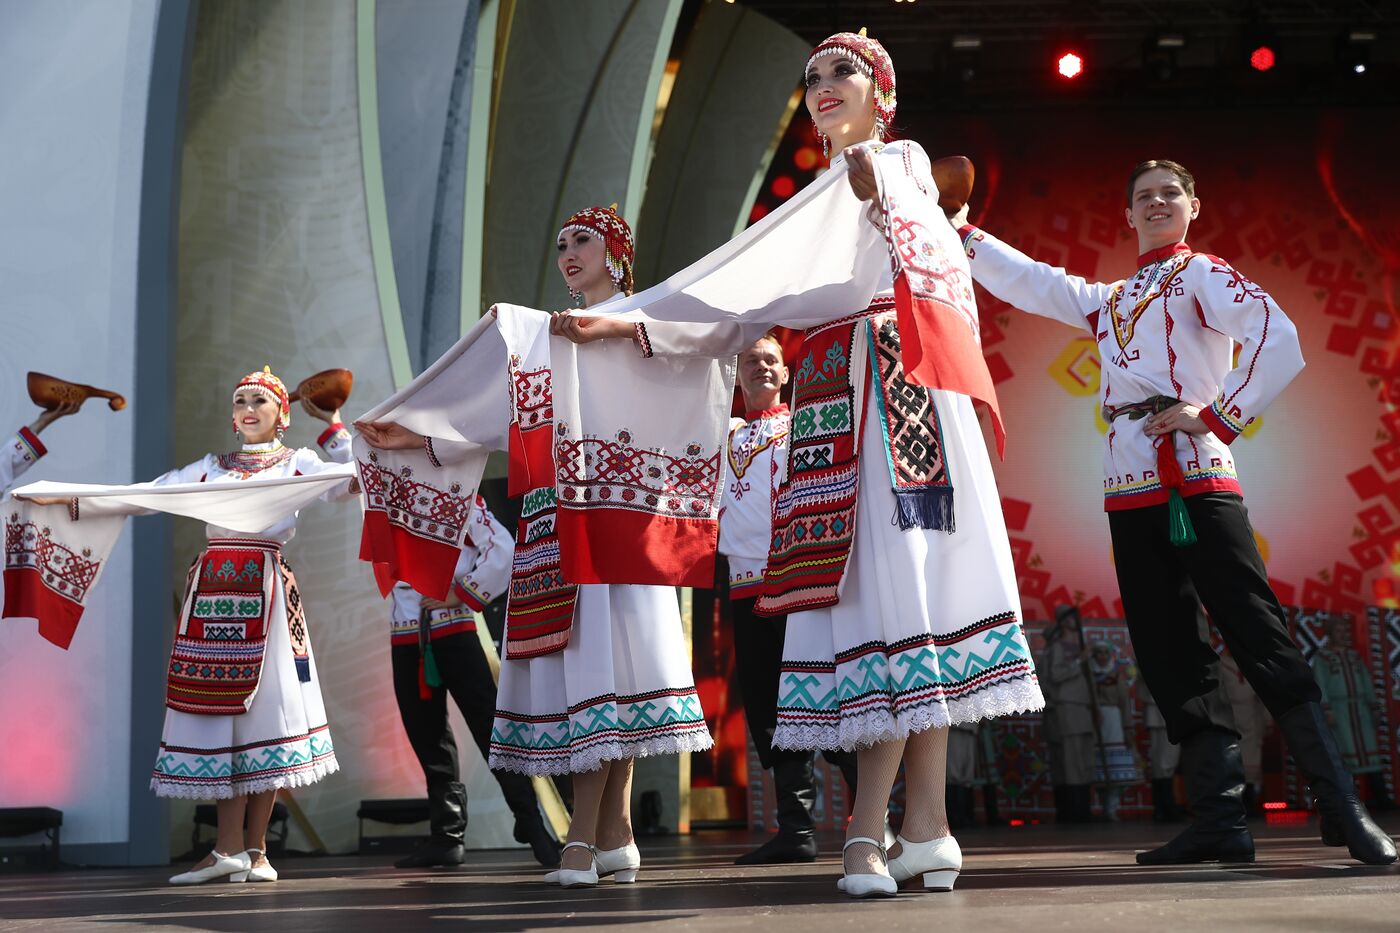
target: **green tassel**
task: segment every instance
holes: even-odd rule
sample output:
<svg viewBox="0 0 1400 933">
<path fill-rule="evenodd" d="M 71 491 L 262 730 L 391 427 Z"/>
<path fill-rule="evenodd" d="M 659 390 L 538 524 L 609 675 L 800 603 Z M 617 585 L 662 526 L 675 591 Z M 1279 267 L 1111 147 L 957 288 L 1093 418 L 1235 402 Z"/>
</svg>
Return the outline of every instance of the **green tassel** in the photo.
<svg viewBox="0 0 1400 933">
<path fill-rule="evenodd" d="M 1174 547 L 1187 547 L 1197 543 L 1197 536 L 1183 498 L 1177 489 L 1171 489 L 1169 493 L 1169 519 L 1170 541 Z"/>
<path fill-rule="evenodd" d="M 430 641 L 424 652 L 424 675 L 425 681 L 430 688 L 442 688 L 443 682 L 437 666 L 431 642 Z"/>
</svg>

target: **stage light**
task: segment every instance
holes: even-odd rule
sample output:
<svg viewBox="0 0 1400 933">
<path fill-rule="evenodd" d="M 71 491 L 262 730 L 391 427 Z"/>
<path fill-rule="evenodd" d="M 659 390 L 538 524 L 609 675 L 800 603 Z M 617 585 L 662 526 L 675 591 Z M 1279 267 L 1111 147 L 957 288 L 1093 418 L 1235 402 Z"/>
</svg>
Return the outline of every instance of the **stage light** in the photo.
<svg viewBox="0 0 1400 933">
<path fill-rule="evenodd" d="M 1155 36 L 1154 43 L 1157 48 L 1162 49 L 1179 49 L 1184 47 L 1186 43 L 1184 34 L 1173 32 L 1160 32 Z"/>
<path fill-rule="evenodd" d="M 1066 79 L 1075 79 L 1083 73 L 1084 67 L 1084 58 L 1074 51 L 1068 51 L 1060 55 L 1057 60 L 1057 71 L 1060 76 Z"/>
<path fill-rule="evenodd" d="M 975 51 L 982 49 L 983 41 L 980 36 L 968 35 L 956 35 L 952 41 L 952 49 L 956 51 Z"/>
<path fill-rule="evenodd" d="M 751 210 L 749 220 L 751 224 L 759 221 L 769 213 L 769 208 L 761 203 L 755 203 Z"/>
<path fill-rule="evenodd" d="M 1287 802 L 1277 801 L 1267 801 L 1263 803 L 1263 809 L 1267 811 L 1273 811 L 1286 810 L 1288 806 Z"/>
<path fill-rule="evenodd" d="M 1338 37 L 1336 44 L 1337 58 L 1343 70 L 1355 75 L 1364 75 L 1368 70 L 1370 48 L 1376 38 L 1376 31 L 1363 28 L 1355 28 L 1346 31 Z"/>
<path fill-rule="evenodd" d="M 1266 72 L 1272 69 L 1276 63 L 1276 56 L 1274 50 L 1268 45 L 1259 45 L 1250 52 L 1249 60 L 1251 67 L 1260 72 Z"/>
<path fill-rule="evenodd" d="M 785 174 L 774 179 L 771 186 L 772 193 L 777 197 L 784 199 L 791 197 L 796 192 L 796 185 L 793 178 Z"/>
<path fill-rule="evenodd" d="M 801 171 L 807 172 L 812 170 L 818 165 L 820 156 L 818 150 L 810 146 L 802 146 L 797 149 L 794 154 L 793 159 L 795 167 Z"/>
</svg>

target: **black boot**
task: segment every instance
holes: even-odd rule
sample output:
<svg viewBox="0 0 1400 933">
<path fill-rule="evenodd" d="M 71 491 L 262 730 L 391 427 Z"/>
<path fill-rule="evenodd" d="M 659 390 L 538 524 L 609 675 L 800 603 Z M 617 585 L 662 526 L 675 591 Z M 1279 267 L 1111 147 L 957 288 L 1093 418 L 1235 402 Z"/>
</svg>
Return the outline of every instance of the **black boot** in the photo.
<svg viewBox="0 0 1400 933">
<path fill-rule="evenodd" d="M 1374 772 L 1368 775 L 1368 782 L 1371 795 L 1369 808 L 1380 811 L 1390 811 L 1396 808 L 1394 803 L 1390 798 L 1384 774 L 1379 772 Z"/>
<path fill-rule="evenodd" d="M 1189 737 L 1182 744 L 1181 766 L 1193 812 L 1193 821 L 1183 832 L 1162 847 L 1136 854 L 1138 864 L 1190 864 L 1213 861 L 1228 862 L 1254 862 L 1254 844 L 1246 823 L 1242 802 L 1244 775 L 1238 737 L 1224 732 L 1208 730 Z"/>
<path fill-rule="evenodd" d="M 969 814 L 970 804 L 973 792 L 971 788 L 962 785 L 948 784 L 945 788 L 945 807 L 949 830 L 958 831 L 964 829 L 971 825 L 973 821 Z"/>
<path fill-rule="evenodd" d="M 432 836 L 411 854 L 395 862 L 396 868 L 417 868 L 461 865 L 465 859 L 463 842 L 467 823 L 465 786 L 458 782 L 445 782 L 429 789 L 429 813 Z"/>
<path fill-rule="evenodd" d="M 502 789 L 503 795 L 515 818 L 513 836 L 516 841 L 530 846 L 534 857 L 542 866 L 554 868 L 559 866 L 561 846 L 549 832 L 541 816 L 537 798 L 530 779 L 524 775 L 502 771 L 493 771 L 493 775 Z"/>
<path fill-rule="evenodd" d="M 815 801 L 814 774 L 812 755 L 804 753 L 799 756 L 778 758 L 772 768 L 776 792 L 778 832 L 760 847 L 735 859 L 736 865 L 778 864 L 815 861 L 817 855 L 812 808 Z"/>
<path fill-rule="evenodd" d="M 1174 782 L 1172 778 L 1160 778 L 1152 780 L 1152 789 L 1154 809 L 1153 822 L 1166 823 L 1180 822 L 1183 816 L 1174 799 Z"/>
<path fill-rule="evenodd" d="M 998 801 L 998 790 L 996 785 L 990 784 L 984 785 L 983 798 L 987 826 L 1005 826 L 1009 823 L 999 816 Z"/>
<path fill-rule="evenodd" d="M 1071 821 L 1078 824 L 1089 824 L 1093 822 L 1092 805 L 1092 785 L 1088 784 L 1070 785 L 1068 789 L 1071 803 Z"/>
<path fill-rule="evenodd" d="M 1073 822 L 1073 817 L 1070 791 L 1067 785 L 1056 784 L 1052 788 L 1057 824 L 1065 824 Z"/>
<path fill-rule="evenodd" d="M 1397 861 L 1397 852 L 1393 840 L 1372 821 L 1356 794 L 1352 777 L 1343 764 L 1320 704 L 1312 702 L 1297 706 L 1277 719 L 1287 747 L 1309 784 L 1319 809 L 1323 842 L 1329 845 L 1345 844 L 1354 859 L 1367 864 L 1383 865 Z"/>
</svg>

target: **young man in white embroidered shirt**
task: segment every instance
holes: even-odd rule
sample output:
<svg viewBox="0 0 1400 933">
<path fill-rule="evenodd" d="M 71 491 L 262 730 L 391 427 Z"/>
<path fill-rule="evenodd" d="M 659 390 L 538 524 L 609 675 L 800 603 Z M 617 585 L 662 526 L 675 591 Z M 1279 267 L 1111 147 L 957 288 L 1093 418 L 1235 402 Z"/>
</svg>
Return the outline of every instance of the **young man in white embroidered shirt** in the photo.
<svg viewBox="0 0 1400 933">
<path fill-rule="evenodd" d="M 720 517 L 719 551 L 727 557 L 731 614 L 739 686 L 750 734 L 763 767 L 772 770 L 777 804 L 777 833 L 760 847 L 735 859 L 737 865 L 813 862 L 818 854 L 812 810 L 816 799 L 812 750 L 775 749 L 771 743 L 777 724 L 777 707 L 787 616 L 759 616 L 755 611 L 770 550 L 773 498 L 786 470 L 791 413 L 779 395 L 790 379 L 780 343 L 767 334 L 739 354 L 736 381 L 743 396 L 746 414 L 732 421 L 727 446 L 728 465 Z M 829 749 L 822 754 L 840 768 L 854 795 L 856 781 L 854 753 Z"/>
<path fill-rule="evenodd" d="M 1138 270 L 1114 284 L 1093 283 L 1040 263 L 965 222 L 966 208 L 953 220 L 963 238 L 974 278 L 989 292 L 1020 308 L 1093 333 L 1103 360 L 1103 414 L 1109 425 L 1104 460 L 1105 500 L 1121 597 L 1142 674 L 1161 711 L 1171 739 L 1182 746 L 1182 765 L 1195 820 L 1182 834 L 1160 848 L 1137 855 L 1144 865 L 1254 860 L 1254 849 L 1241 802 L 1244 780 L 1238 732 L 1222 690 L 1218 657 L 1196 631 L 1197 607 L 1203 603 L 1246 677 L 1279 723 L 1287 745 L 1318 799 L 1323 841 L 1369 864 L 1387 864 L 1397 859 L 1394 843 L 1369 819 L 1338 752 L 1305 661 L 1288 634 L 1283 610 L 1271 589 L 1248 519 L 1229 446 L 1303 368 L 1296 329 L 1270 296 L 1221 258 L 1195 251 L 1186 244 L 1187 229 L 1202 209 L 1191 173 L 1174 161 L 1154 160 L 1139 164 L 1129 176 L 1126 220 L 1139 238 Z"/>
<path fill-rule="evenodd" d="M 419 849 L 396 862 L 396 868 L 415 868 L 458 865 L 465 861 L 464 840 L 468 821 L 466 788 L 459 778 L 457 748 L 448 716 L 448 694 L 459 708 L 483 759 L 488 761 L 497 695 L 496 685 L 477 630 L 477 613 L 508 591 L 514 550 L 512 534 L 492 515 L 481 495 L 476 495 L 468 519 L 468 538 L 454 568 L 452 590 L 444 601 L 424 596 L 404 582 L 397 582 L 391 591 L 391 655 L 395 696 L 405 731 L 426 778 L 431 836 Z M 559 845 L 545 828 L 529 776 L 498 770 L 492 772 L 515 819 L 514 838 L 529 845 L 537 861 L 549 868 L 559 865 Z"/>
</svg>

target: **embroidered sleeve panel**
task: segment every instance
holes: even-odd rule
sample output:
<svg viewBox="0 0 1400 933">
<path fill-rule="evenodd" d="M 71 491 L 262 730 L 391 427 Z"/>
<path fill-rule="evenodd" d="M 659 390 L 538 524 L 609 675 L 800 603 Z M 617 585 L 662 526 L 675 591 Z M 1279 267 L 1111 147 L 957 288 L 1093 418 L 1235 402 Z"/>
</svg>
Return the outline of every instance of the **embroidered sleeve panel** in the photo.
<svg viewBox="0 0 1400 933">
<path fill-rule="evenodd" d="M 22 427 L 10 440 L 4 459 L 0 463 L 0 493 L 9 486 L 11 482 L 31 466 L 46 453 L 46 449 L 35 434 L 26 427 Z"/>
<path fill-rule="evenodd" d="M 335 422 L 327 427 L 317 439 L 317 443 L 332 461 L 339 463 L 349 463 L 353 459 L 352 446 L 352 436 L 344 424 L 340 422 Z"/>
<path fill-rule="evenodd" d="M 1113 284 L 1095 283 L 1034 259 L 982 230 L 969 225 L 959 230 L 969 261 L 974 280 L 996 297 L 1026 312 L 1053 319 L 1092 333 L 1094 329 L 1090 322 L 1109 299 L 1115 288 Z"/>
<path fill-rule="evenodd" d="M 514 541 L 511 533 L 495 517 L 486 506 L 484 499 L 477 494 L 468 519 L 467 535 L 471 543 L 469 547 L 464 547 L 463 558 L 456 569 L 456 586 L 458 594 L 467 604 L 478 611 L 504 593 L 509 585 L 513 560 Z"/>
<path fill-rule="evenodd" d="M 1236 365 L 1223 377 L 1220 394 L 1201 416 L 1219 438 L 1228 444 L 1264 411 L 1305 366 L 1295 326 L 1267 292 L 1218 257 L 1198 253 L 1188 265 L 1188 280 L 1199 306 L 1203 324 L 1232 338 L 1240 345 Z"/>
<path fill-rule="evenodd" d="M 691 357 L 720 359 L 736 355 L 762 337 L 771 327 L 766 323 L 741 323 L 734 320 L 714 323 L 651 322 L 637 325 L 638 344 L 644 357 Z"/>
</svg>

